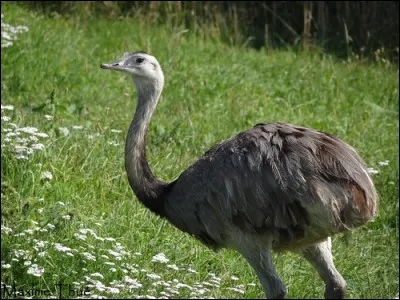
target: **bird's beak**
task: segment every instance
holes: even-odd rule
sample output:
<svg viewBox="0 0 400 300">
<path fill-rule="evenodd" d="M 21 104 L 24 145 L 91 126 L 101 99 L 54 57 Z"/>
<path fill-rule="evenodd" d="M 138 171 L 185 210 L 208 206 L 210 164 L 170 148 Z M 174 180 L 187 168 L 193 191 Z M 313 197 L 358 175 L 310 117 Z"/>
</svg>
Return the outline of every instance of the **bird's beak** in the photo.
<svg viewBox="0 0 400 300">
<path fill-rule="evenodd" d="M 106 69 L 115 70 L 119 70 L 121 71 L 125 69 L 126 68 L 121 60 L 118 61 L 110 63 L 104 63 L 100 65 L 101 68 Z"/>
</svg>

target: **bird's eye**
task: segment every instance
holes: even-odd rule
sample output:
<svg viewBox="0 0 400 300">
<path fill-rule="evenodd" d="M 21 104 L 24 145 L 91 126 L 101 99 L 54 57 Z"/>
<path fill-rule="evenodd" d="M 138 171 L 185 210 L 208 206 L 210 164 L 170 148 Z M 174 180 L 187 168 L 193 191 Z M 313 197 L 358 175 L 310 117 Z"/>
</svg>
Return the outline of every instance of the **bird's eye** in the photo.
<svg viewBox="0 0 400 300">
<path fill-rule="evenodd" d="M 144 60 L 144 58 L 137 58 L 136 61 L 136 63 L 142 63 Z"/>
</svg>

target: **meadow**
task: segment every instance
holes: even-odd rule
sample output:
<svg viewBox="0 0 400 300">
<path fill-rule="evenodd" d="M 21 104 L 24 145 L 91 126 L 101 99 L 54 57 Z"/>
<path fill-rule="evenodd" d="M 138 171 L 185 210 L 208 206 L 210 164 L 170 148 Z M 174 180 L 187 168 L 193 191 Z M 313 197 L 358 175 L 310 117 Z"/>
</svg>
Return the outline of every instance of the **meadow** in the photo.
<svg viewBox="0 0 400 300">
<path fill-rule="evenodd" d="M 58 298 L 60 294 L 58 283 L 62 283 L 62 297 L 95 298 L 258 298 L 265 297 L 255 273 L 239 254 L 230 250 L 214 252 L 146 210 L 136 199 L 128 183 L 124 167 L 124 141 L 136 105 L 136 92 L 129 77 L 100 69 L 100 64 L 115 60 L 126 51 L 143 50 L 157 57 L 163 68 L 166 81 L 164 91 L 149 130 L 147 154 L 153 173 L 165 181 L 172 181 L 212 145 L 260 122 L 283 121 L 332 133 L 355 147 L 368 166 L 380 197 L 380 212 L 376 219 L 348 235 L 339 235 L 333 238 L 333 250 L 336 267 L 347 281 L 349 298 L 394 298 L 399 292 L 399 183 L 398 153 L 399 145 L 398 68 L 383 59 L 370 64 L 355 58 L 344 61 L 322 51 L 302 52 L 266 49 L 258 51 L 240 46 L 231 47 L 205 32 L 194 34 L 178 26 L 162 26 L 134 18 L 84 20 L 76 17 L 48 16 L 24 9 L 13 3 L 2 2 L 1 101 L 1 294 L 19 290 L 25 298 L 32 298 L 28 290 L 48 291 L 33 298 Z M 274 254 L 278 272 L 287 286 L 289 298 L 322 298 L 325 286 L 317 273 L 305 260 L 291 253 Z M 8 35 L 3 44 L 3 31 Z"/>
</svg>

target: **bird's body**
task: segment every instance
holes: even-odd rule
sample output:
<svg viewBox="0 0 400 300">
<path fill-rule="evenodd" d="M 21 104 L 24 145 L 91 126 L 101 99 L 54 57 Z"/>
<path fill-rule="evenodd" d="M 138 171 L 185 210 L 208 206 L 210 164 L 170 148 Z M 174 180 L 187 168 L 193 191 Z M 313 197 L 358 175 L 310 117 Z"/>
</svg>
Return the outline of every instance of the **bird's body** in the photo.
<svg viewBox="0 0 400 300">
<path fill-rule="evenodd" d="M 268 235 L 273 237 L 273 248 L 286 250 L 315 242 L 342 231 L 350 230 L 363 224 L 375 214 L 375 193 L 368 175 L 354 150 L 349 146 L 333 136 L 310 129 L 283 123 L 269 123 L 257 125 L 210 149 L 191 166 L 171 185 L 171 189 L 160 214 L 164 216 L 178 228 L 194 235 L 208 245 L 216 248 L 230 246 L 238 240 L 229 241 L 229 237 L 234 236 L 237 231 L 258 236 Z"/>
<path fill-rule="evenodd" d="M 155 58 L 142 52 L 125 53 L 121 60 L 111 64 L 102 64 L 103 68 L 120 70 L 131 74 L 138 90 L 138 105 L 128 133 L 125 152 L 125 164 L 129 182 L 138 199 L 148 208 L 161 217 L 165 218 L 179 229 L 192 235 L 213 249 L 228 247 L 239 251 L 255 270 L 268 297 L 277 298 L 286 296 L 286 288 L 279 278 L 272 261 L 271 250 L 288 250 L 296 252 L 304 257 L 316 268 L 326 285 L 325 297 L 342 298 L 345 294 L 345 282 L 333 264 L 330 241 L 330 236 L 362 226 L 376 215 L 378 198 L 373 184 L 361 159 L 353 148 L 336 137 L 316 130 L 279 122 L 259 124 L 211 148 L 173 182 L 164 183 L 153 176 L 146 158 L 146 135 L 152 114 L 156 106 L 163 87 L 163 76 L 161 68 Z"/>
</svg>

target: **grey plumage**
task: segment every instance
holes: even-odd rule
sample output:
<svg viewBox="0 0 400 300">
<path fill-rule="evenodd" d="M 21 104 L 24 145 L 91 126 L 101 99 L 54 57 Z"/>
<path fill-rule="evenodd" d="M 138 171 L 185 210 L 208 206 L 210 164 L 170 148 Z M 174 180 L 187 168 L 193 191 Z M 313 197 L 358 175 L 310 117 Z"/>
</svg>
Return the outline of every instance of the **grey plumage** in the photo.
<svg viewBox="0 0 400 300">
<path fill-rule="evenodd" d="M 165 183 L 155 178 L 150 170 L 146 157 L 146 134 L 152 114 L 155 109 L 163 87 L 164 78 L 160 65 L 154 57 L 143 52 L 125 53 L 119 61 L 109 64 L 102 64 L 103 68 L 120 70 L 131 74 L 138 90 L 138 105 L 126 140 L 125 162 L 129 183 L 140 201 L 158 215 L 165 218 L 179 229 L 192 235 L 211 248 L 229 247 L 238 250 L 256 271 L 267 297 L 277 298 L 286 296 L 286 288 L 279 278 L 272 261 L 271 250 L 288 250 L 296 252 L 303 256 L 316 268 L 326 285 L 325 297 L 341 298 L 345 296 L 345 282 L 334 266 L 331 251 L 330 236 L 359 227 L 377 215 L 378 197 L 373 184 L 361 159 L 353 148 L 336 137 L 320 131 L 279 122 L 259 124 L 211 148 L 173 182 Z"/>
<path fill-rule="evenodd" d="M 293 242 L 298 243 L 305 240 L 317 241 L 336 233 L 362 225 L 376 214 L 376 194 L 365 168 L 354 149 L 333 136 L 310 129 L 282 123 L 267 123 L 258 125 L 210 149 L 193 165 L 188 168 L 177 180 L 165 205 L 166 217 L 180 229 L 194 234 L 199 237 L 207 236 L 207 241 L 214 246 L 226 246 L 224 238 L 217 235 L 233 225 L 246 232 L 262 234 L 267 232 L 274 236 L 274 249 L 289 248 Z M 359 203 L 352 200 L 360 191 L 362 199 Z M 210 215 L 215 215 L 219 221 L 209 222 Z M 220 229 L 218 223 L 224 223 Z"/>
</svg>

